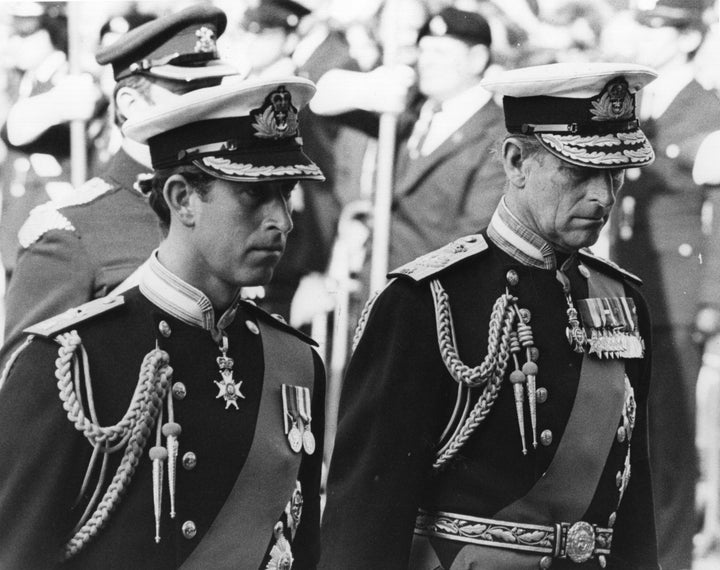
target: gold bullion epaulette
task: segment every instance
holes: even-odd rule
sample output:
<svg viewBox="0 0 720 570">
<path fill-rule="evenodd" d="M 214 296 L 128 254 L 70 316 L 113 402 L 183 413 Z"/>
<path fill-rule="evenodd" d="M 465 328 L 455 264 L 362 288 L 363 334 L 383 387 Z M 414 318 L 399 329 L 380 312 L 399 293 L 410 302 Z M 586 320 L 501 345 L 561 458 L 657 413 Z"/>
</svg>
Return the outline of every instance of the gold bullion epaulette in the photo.
<svg viewBox="0 0 720 570">
<path fill-rule="evenodd" d="M 610 269 L 612 273 L 617 273 L 635 283 L 640 285 L 643 283 L 641 278 L 630 272 L 622 268 L 615 263 L 605 258 L 600 257 L 591 252 L 589 249 L 586 248 L 579 251 L 581 257 L 585 260 L 598 265 L 603 268 Z"/>
<path fill-rule="evenodd" d="M 318 346 L 317 342 L 309 336 L 288 324 L 284 317 L 282 315 L 275 313 L 271 314 L 260 307 L 252 299 L 243 299 L 241 302 L 254 314 L 265 321 L 284 331 L 289 333 L 312 346 Z"/>
<path fill-rule="evenodd" d="M 124 297 L 117 295 L 111 295 L 94 300 L 66 311 L 27 328 L 23 332 L 45 337 L 51 337 L 71 327 L 112 310 L 121 307 L 124 303 Z"/>
<path fill-rule="evenodd" d="M 30 214 L 18 233 L 18 239 L 22 248 L 28 248 L 40 239 L 47 231 L 56 230 L 76 231 L 72 222 L 59 211 L 61 208 L 88 203 L 114 187 L 103 179 L 97 177 L 90 180 L 64 198 L 56 200 L 52 200 L 37 206 L 31 210 Z"/>
<path fill-rule="evenodd" d="M 483 236 L 478 234 L 474 234 L 460 238 L 436 250 L 421 256 L 410 262 L 390 272 L 388 277 L 409 277 L 415 281 L 419 281 L 436 274 L 467 258 L 487 250 L 488 246 Z"/>
</svg>

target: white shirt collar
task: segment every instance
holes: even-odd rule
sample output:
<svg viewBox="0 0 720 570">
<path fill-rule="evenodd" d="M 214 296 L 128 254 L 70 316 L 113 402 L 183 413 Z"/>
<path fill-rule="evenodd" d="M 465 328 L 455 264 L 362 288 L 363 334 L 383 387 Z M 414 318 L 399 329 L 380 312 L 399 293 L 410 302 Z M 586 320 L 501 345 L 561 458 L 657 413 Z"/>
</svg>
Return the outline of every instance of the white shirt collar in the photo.
<svg viewBox="0 0 720 570">
<path fill-rule="evenodd" d="M 240 288 L 235 298 L 226 311 L 216 321 L 215 312 L 209 299 L 203 292 L 186 282 L 163 266 L 159 261 L 155 250 L 147 262 L 145 270 L 141 273 L 139 287 L 142 294 L 154 304 L 172 316 L 190 325 L 199 327 L 212 332 L 225 329 L 234 319 L 240 297 Z"/>
</svg>

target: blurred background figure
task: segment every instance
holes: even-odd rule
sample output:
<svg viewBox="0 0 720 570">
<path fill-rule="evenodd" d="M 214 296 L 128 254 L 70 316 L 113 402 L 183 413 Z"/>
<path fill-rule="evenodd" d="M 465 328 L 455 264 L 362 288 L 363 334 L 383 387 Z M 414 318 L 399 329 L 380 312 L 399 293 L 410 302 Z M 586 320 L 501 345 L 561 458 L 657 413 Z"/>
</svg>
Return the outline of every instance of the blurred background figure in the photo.
<svg viewBox="0 0 720 570">
<path fill-rule="evenodd" d="M 656 162 L 642 171 L 629 169 L 615 212 L 610 253 L 616 262 L 644 278 L 643 290 L 652 309 L 654 357 L 653 368 L 653 392 L 650 399 L 650 437 L 660 559 L 664 569 L 675 570 L 692 567 L 693 536 L 698 530 L 695 496 L 698 471 L 695 443 L 695 389 L 705 344 L 715 339 L 720 332 L 720 188 L 708 179 L 693 178 L 693 171 L 704 171 L 719 157 L 701 159 L 699 152 L 709 134 L 720 127 L 720 101 L 717 94 L 702 87 L 695 78 L 694 57 L 702 44 L 706 28 L 703 17 L 706 4 L 701 0 L 659 0 L 655 2 L 638 2 L 628 37 L 635 61 L 656 68 L 660 78 L 643 93 L 638 110 L 643 128 L 656 150 Z"/>
<path fill-rule="evenodd" d="M 34 208 L 18 233 L 21 250 L 6 294 L 5 351 L 10 349 L 26 327 L 66 310 L 111 293 L 129 278 L 159 244 L 163 236 L 155 215 L 144 196 L 138 189 L 137 180 L 150 170 L 150 153 L 148 147 L 131 139 L 122 137 L 102 172 L 61 199 L 57 198 Z M 155 105 L 193 90 L 219 84 L 227 77 L 238 75 L 235 67 L 217 58 L 216 39 L 226 28 L 226 14 L 218 8 L 210 5 L 196 5 L 160 18 L 134 17 L 135 22 L 148 21 L 133 29 L 130 21 L 121 22 L 114 16 L 115 40 L 99 47 L 96 55 L 97 63 L 109 67 L 115 83 L 112 93 L 112 115 L 117 127 Z"/>
<path fill-rule="evenodd" d="M 10 106 L 0 136 L 9 149 L 2 175 L 2 212 L 0 216 L 0 254 L 7 281 L 14 270 L 19 245 L 17 233 L 33 207 L 50 199 L 67 197 L 74 190 L 70 182 L 70 123 L 74 120 L 86 121 L 89 131 L 96 131 L 108 104 L 90 74 L 70 75 L 67 54 L 68 49 L 67 22 L 64 3 L 21 2 L 9 6 L 12 27 L 7 56 L 15 68 L 13 72 L 17 77 L 17 89 L 10 97 Z M 91 135 L 85 140 L 91 147 Z M 87 156 L 91 162 L 94 158 L 90 152 Z"/>
<path fill-rule="evenodd" d="M 292 0 L 265 0 L 246 10 L 240 23 L 241 32 L 235 55 L 240 69 L 250 77 L 261 77 L 265 78 L 282 77 L 295 74 L 297 66 L 291 57 L 300 39 L 298 28 L 302 18 L 311 13 L 307 7 Z"/>
<path fill-rule="evenodd" d="M 504 128 L 501 110 L 479 84 L 490 62 L 491 31 L 487 21 L 478 13 L 446 7 L 425 21 L 418 34 L 416 71 L 406 66 L 384 65 L 366 73 L 330 72 L 321 79 L 312 108 L 319 113 L 334 114 L 356 109 L 376 114 L 374 121 L 368 116 L 366 122 L 371 125 L 381 113 L 402 113 L 398 123 L 388 268 L 396 267 L 455 238 L 475 231 L 488 221 L 501 194 L 503 176 L 499 163 L 493 159 L 489 148 Z"/>
</svg>

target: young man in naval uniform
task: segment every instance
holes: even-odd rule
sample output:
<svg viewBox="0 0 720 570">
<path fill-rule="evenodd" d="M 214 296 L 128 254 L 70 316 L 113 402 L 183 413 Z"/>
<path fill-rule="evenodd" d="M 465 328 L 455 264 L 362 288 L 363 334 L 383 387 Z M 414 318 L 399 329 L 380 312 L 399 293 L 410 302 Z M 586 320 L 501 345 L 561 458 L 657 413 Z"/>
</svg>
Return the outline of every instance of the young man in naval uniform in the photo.
<svg viewBox="0 0 720 570">
<path fill-rule="evenodd" d="M 151 258 L 137 288 L 90 302 L 27 329 L 23 344 L 3 363 L 0 396 L 0 568 L 9 568 L 257 568 L 314 568 L 319 555 L 320 477 L 323 440 L 324 370 L 310 339 L 240 298 L 240 287 L 267 284 L 283 252 L 291 225 L 289 197 L 298 179 L 322 179 L 321 171 L 302 151 L 296 116 L 315 91 L 312 82 L 292 77 L 285 80 L 237 82 L 194 91 L 151 109 L 124 124 L 125 135 L 149 146 L 155 175 L 141 184 L 168 234 Z"/>
<path fill-rule="evenodd" d="M 540 66 L 506 72 L 483 85 L 503 96 L 507 134 L 500 153 L 507 178 L 505 193 L 486 230 L 457 240 L 390 273 L 394 279 L 365 311 L 343 388 L 337 437 L 329 473 L 327 506 L 324 512 L 322 568 L 435 570 L 571 568 L 658 568 L 647 448 L 646 411 L 650 368 L 648 311 L 635 276 L 589 253 L 610 213 L 627 167 L 648 164 L 655 157 L 635 117 L 635 94 L 657 74 L 642 66 L 597 63 Z"/>
<path fill-rule="evenodd" d="M 48 202 L 34 209 L 19 233 L 21 249 L 6 295 L 5 341 L 14 345 L 26 327 L 60 312 L 109 293 L 133 272 L 159 243 L 162 237 L 154 214 L 135 187 L 138 176 L 151 170 L 149 152 L 144 145 L 124 138 L 121 147 L 102 173 L 64 199 Z M 147 23 L 129 31 L 112 44 L 99 50 L 95 57 L 99 63 L 112 66 L 116 84 L 114 94 L 116 122 L 120 125 L 149 106 L 198 88 L 219 84 L 223 78 L 238 73 L 233 65 L 218 59 L 215 41 L 226 28 L 226 14 L 217 7 L 197 5 Z"/>
</svg>

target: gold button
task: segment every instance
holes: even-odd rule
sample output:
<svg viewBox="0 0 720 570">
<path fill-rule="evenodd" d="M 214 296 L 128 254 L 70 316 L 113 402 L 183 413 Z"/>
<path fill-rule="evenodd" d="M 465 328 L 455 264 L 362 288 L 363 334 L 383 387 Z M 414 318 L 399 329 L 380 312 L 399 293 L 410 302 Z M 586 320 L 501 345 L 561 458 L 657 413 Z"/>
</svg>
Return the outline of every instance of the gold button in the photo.
<svg viewBox="0 0 720 570">
<path fill-rule="evenodd" d="M 627 435 L 624 426 L 620 426 L 617 431 L 617 441 L 622 444 L 625 440 Z"/>
<path fill-rule="evenodd" d="M 195 537 L 197 533 L 197 529 L 196 525 L 192 520 L 188 520 L 183 523 L 181 529 L 183 536 L 187 539 L 191 539 Z"/>
<path fill-rule="evenodd" d="M 617 513 L 616 512 L 612 512 L 609 517 L 608 521 L 608 525 L 609 527 L 613 527 L 616 521 L 617 515 Z"/>
<path fill-rule="evenodd" d="M 548 429 L 542 431 L 540 438 L 542 445 L 547 446 L 548 446 L 552 443 L 553 437 L 552 431 Z"/>
<path fill-rule="evenodd" d="M 245 323 L 250 332 L 256 335 L 260 334 L 259 333 L 259 329 L 257 325 L 252 321 L 247 319 Z"/>
<path fill-rule="evenodd" d="M 172 387 L 172 391 L 173 397 L 177 400 L 183 400 L 187 394 L 187 390 L 185 385 L 181 382 L 175 382 Z"/>
<path fill-rule="evenodd" d="M 169 325 L 166 321 L 163 320 L 159 322 L 158 328 L 161 335 L 167 338 L 170 337 L 171 333 L 171 329 Z"/>
<path fill-rule="evenodd" d="M 536 390 L 536 399 L 537 403 L 542 404 L 546 402 L 548 397 L 548 391 L 546 388 L 542 387 Z"/>
<path fill-rule="evenodd" d="M 552 564 L 552 557 L 548 556 L 543 556 L 540 560 L 539 564 L 539 568 L 543 570 L 546 570 L 550 568 Z"/>
<path fill-rule="evenodd" d="M 185 453 L 182 457 L 182 465 L 185 470 L 192 470 L 196 467 L 197 463 L 197 455 L 193 452 L 190 451 Z"/>
<path fill-rule="evenodd" d="M 509 270 L 506 274 L 506 279 L 509 285 L 513 286 L 517 285 L 519 281 L 519 277 L 516 271 L 514 270 Z"/>
</svg>

